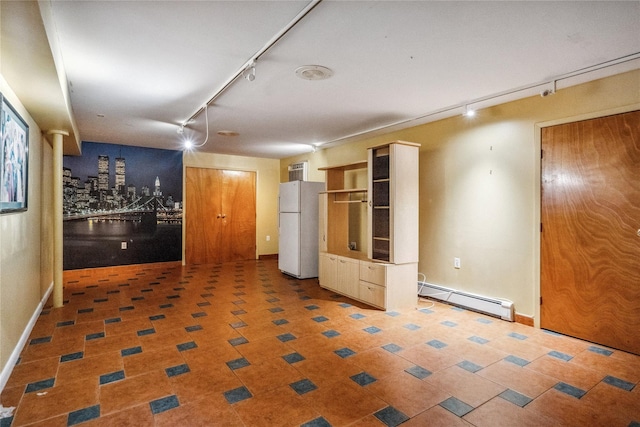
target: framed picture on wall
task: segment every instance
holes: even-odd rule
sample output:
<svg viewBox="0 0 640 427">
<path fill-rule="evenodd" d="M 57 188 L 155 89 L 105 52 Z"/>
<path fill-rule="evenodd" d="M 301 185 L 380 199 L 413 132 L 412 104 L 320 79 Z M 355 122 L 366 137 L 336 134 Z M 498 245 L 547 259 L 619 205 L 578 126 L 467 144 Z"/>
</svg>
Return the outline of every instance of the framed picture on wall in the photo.
<svg viewBox="0 0 640 427">
<path fill-rule="evenodd" d="M 17 212 L 27 210 L 28 183 L 28 155 L 29 129 L 27 124 L 19 115 L 10 103 L 0 93 L 0 213 Z"/>
</svg>

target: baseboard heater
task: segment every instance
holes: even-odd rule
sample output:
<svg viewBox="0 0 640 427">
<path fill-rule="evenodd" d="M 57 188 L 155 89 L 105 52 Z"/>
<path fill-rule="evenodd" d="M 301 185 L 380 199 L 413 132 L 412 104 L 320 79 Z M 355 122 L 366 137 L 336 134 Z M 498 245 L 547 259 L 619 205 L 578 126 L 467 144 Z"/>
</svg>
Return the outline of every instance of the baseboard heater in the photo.
<svg viewBox="0 0 640 427">
<path fill-rule="evenodd" d="M 418 282 L 418 295 L 440 300 L 454 305 L 466 308 L 471 310 L 498 317 L 504 320 L 511 321 L 515 321 L 515 316 L 513 302 L 505 300 L 496 299 L 465 292 L 437 285 L 424 282 Z"/>
</svg>

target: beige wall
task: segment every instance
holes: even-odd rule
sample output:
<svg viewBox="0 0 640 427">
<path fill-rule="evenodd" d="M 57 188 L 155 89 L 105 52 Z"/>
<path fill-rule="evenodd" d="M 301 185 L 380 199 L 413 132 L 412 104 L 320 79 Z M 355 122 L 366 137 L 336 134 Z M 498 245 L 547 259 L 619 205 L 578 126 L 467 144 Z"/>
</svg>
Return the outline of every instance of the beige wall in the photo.
<svg viewBox="0 0 640 427">
<path fill-rule="evenodd" d="M 278 247 L 277 200 L 279 188 L 279 160 L 194 152 L 185 152 L 183 159 L 183 168 L 192 167 L 252 171 L 256 172 L 256 198 L 256 242 L 257 246 L 256 257 L 263 255 L 278 254 Z M 184 215 L 188 215 L 188 206 L 184 205 Z M 183 226 L 183 261 L 184 259 L 184 245 L 185 239 Z M 183 188 L 183 194 L 186 195 L 186 189 Z M 270 240 L 266 241 L 269 235 Z"/>
<path fill-rule="evenodd" d="M 51 192 L 47 189 L 43 189 L 43 184 L 52 182 L 42 174 L 51 171 L 51 148 L 41 134 L 40 130 L 10 88 L 2 76 L 0 76 L 0 90 L 29 126 L 29 155 L 28 208 L 26 212 L 12 213 L 0 215 L 0 369 L 4 368 L 7 362 L 27 325 L 34 314 L 42 297 L 52 283 L 51 261 L 42 262 L 41 248 L 48 246 L 48 243 L 41 244 L 44 238 L 51 239 L 51 222 L 41 225 L 41 219 L 50 218 L 50 206 L 43 206 L 42 196 Z"/>
<path fill-rule="evenodd" d="M 572 120 L 640 108 L 640 70 L 557 91 L 555 95 L 544 98 L 537 96 L 481 110 L 475 118 L 455 117 L 369 139 L 282 160 L 280 177 L 284 182 L 287 178 L 286 166 L 294 161 L 309 160 L 309 179 L 324 181 L 324 173 L 316 168 L 366 159 L 366 147 L 395 140 L 403 140 L 421 143 L 420 158 L 420 254 L 419 271 L 425 273 L 429 282 L 483 295 L 512 300 L 518 313 L 538 319 L 539 273 L 539 209 L 540 127 L 552 122 Z M 453 257 L 461 258 L 461 269 L 453 269 Z"/>
</svg>

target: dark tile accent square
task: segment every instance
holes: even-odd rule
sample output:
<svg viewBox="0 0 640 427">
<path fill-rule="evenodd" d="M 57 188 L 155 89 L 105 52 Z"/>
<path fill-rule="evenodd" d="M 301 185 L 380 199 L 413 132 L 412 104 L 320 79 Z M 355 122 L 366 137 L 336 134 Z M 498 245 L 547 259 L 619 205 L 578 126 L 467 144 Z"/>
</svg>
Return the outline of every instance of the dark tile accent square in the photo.
<svg viewBox="0 0 640 427">
<path fill-rule="evenodd" d="M 140 346 L 135 346 L 137 347 L 133 347 L 121 350 L 121 356 L 124 357 L 132 355 L 141 353 L 142 351 L 142 347 Z"/>
<path fill-rule="evenodd" d="M 85 340 L 88 341 L 96 339 L 104 338 L 105 337 L 105 333 L 104 332 L 101 332 L 97 333 L 89 334 L 85 336 Z"/>
<path fill-rule="evenodd" d="M 530 362 L 526 360 L 513 355 L 508 356 L 503 359 L 506 361 L 520 366 L 523 367 L 530 363 Z"/>
<path fill-rule="evenodd" d="M 374 416 L 382 422 L 389 427 L 395 427 L 411 419 L 405 414 L 391 406 L 389 406 L 373 414 Z"/>
<path fill-rule="evenodd" d="M 393 343 L 388 344 L 384 345 L 383 344 L 382 348 L 391 353 L 395 353 L 401 351 L 403 348 Z"/>
<path fill-rule="evenodd" d="M 308 310 L 315 310 L 320 308 L 319 306 L 315 305 L 309 305 L 304 307 Z"/>
<path fill-rule="evenodd" d="M 374 382 L 378 380 L 377 379 L 369 374 L 365 372 L 362 372 L 357 374 L 350 377 L 352 380 L 361 386 L 365 386 Z"/>
<path fill-rule="evenodd" d="M 232 404 L 254 397 L 246 387 L 243 386 L 238 388 L 224 392 L 224 396 L 228 403 Z"/>
<path fill-rule="evenodd" d="M 456 365 L 472 373 L 474 373 L 482 369 L 482 367 L 472 362 L 465 360 L 461 362 Z"/>
<path fill-rule="evenodd" d="M 332 427 L 332 426 L 325 418 L 321 417 L 315 419 L 300 425 L 300 427 Z"/>
<path fill-rule="evenodd" d="M 303 300 L 302 301 L 313 299 L 309 296 L 305 295 L 304 296 L 300 296 L 299 299 L 299 300 Z"/>
<path fill-rule="evenodd" d="M 432 347 L 437 349 L 441 349 L 447 346 L 447 344 L 438 340 L 434 339 L 426 343 L 428 345 Z"/>
<path fill-rule="evenodd" d="M 72 426 L 78 424 L 83 423 L 90 420 L 95 419 L 100 417 L 100 405 L 95 405 L 93 406 L 70 412 L 68 416 L 67 423 L 67 427 Z"/>
<path fill-rule="evenodd" d="M 471 336 L 473 337 L 469 337 L 468 340 L 480 344 L 485 344 L 489 342 L 490 341 L 486 339 L 478 336 Z"/>
<path fill-rule="evenodd" d="M 382 331 L 383 330 L 375 326 L 371 326 L 363 329 L 366 333 L 373 334 L 378 333 Z"/>
<path fill-rule="evenodd" d="M 135 296 L 137 297 L 133 297 L 132 296 L 131 301 L 143 301 L 145 298 L 142 296 Z"/>
<path fill-rule="evenodd" d="M 151 401 L 149 404 L 151 408 L 152 413 L 155 415 L 177 407 L 179 406 L 179 402 L 177 396 L 173 395 Z"/>
<path fill-rule="evenodd" d="M 451 307 L 451 310 L 459 312 L 463 312 L 466 311 L 465 309 L 461 307 L 460 307 L 455 306 Z"/>
<path fill-rule="evenodd" d="M 70 326 L 75 324 L 75 321 L 71 320 L 67 320 L 69 321 L 64 321 L 56 323 L 56 327 L 59 327 Z"/>
<path fill-rule="evenodd" d="M 348 308 L 352 307 L 352 304 L 346 303 L 340 303 L 339 306 L 343 308 Z"/>
<path fill-rule="evenodd" d="M 247 312 L 244 310 L 235 310 L 230 312 L 233 314 L 236 315 L 246 314 Z"/>
<path fill-rule="evenodd" d="M 60 358 L 60 363 L 62 363 L 70 361 L 82 359 L 84 356 L 84 352 L 80 351 L 82 352 L 77 352 L 64 355 L 63 354 Z"/>
<path fill-rule="evenodd" d="M 634 420 L 629 423 L 628 427 L 640 427 L 640 422 Z"/>
<path fill-rule="evenodd" d="M 302 395 L 312 391 L 318 388 L 313 382 L 308 379 L 304 379 L 293 383 L 289 384 L 292 389 L 299 395 Z"/>
<path fill-rule="evenodd" d="M 406 372 L 421 380 L 425 378 L 426 378 L 432 374 L 432 372 L 424 368 L 417 365 L 414 366 L 406 369 L 405 372 Z"/>
<path fill-rule="evenodd" d="M 159 320 L 164 319 L 167 317 L 163 314 L 159 314 L 159 315 L 150 316 L 149 319 L 151 321 Z"/>
<path fill-rule="evenodd" d="M 121 318 L 117 317 L 119 318 L 113 318 L 105 319 L 104 322 L 106 324 L 118 323 L 121 322 Z"/>
<path fill-rule="evenodd" d="M 457 327 L 458 325 L 457 323 L 450 321 L 442 321 L 441 324 L 448 327 Z"/>
<path fill-rule="evenodd" d="M 243 344 L 245 344 L 249 342 L 245 337 L 239 337 L 228 340 L 228 342 L 233 346 L 237 346 Z"/>
<path fill-rule="evenodd" d="M 32 339 L 29 344 L 31 345 L 35 345 L 40 344 L 47 343 L 51 342 L 52 338 L 52 336 L 48 336 L 46 337 L 41 337 Z"/>
<path fill-rule="evenodd" d="M 417 330 L 421 328 L 420 326 L 412 323 L 404 325 L 403 326 L 403 327 L 409 330 L 413 331 Z"/>
<path fill-rule="evenodd" d="M 296 338 L 295 335 L 294 335 L 290 333 L 285 333 L 287 334 L 282 334 L 277 336 L 276 338 L 282 342 L 286 342 L 297 339 Z"/>
<path fill-rule="evenodd" d="M 356 352 L 350 349 L 345 347 L 334 351 L 334 353 L 341 357 L 342 358 L 346 358 L 352 356 L 356 354 Z"/>
<path fill-rule="evenodd" d="M 204 329 L 203 328 L 201 325 L 193 325 L 191 326 L 184 327 L 187 332 L 192 332 L 200 330 Z"/>
<path fill-rule="evenodd" d="M 319 316 L 312 318 L 312 320 L 318 323 L 320 323 L 330 320 L 327 317 L 323 316 Z"/>
<path fill-rule="evenodd" d="M 284 319 L 277 319 L 272 321 L 275 325 L 281 325 L 288 324 L 289 322 L 288 320 Z"/>
<path fill-rule="evenodd" d="M 635 384 L 612 376 L 607 376 L 601 381 L 607 384 L 611 385 L 626 391 L 632 391 L 635 386 Z"/>
<path fill-rule="evenodd" d="M 306 359 L 302 356 L 302 355 L 296 352 L 281 357 L 290 364 L 291 364 L 299 362 Z"/>
<path fill-rule="evenodd" d="M 205 312 L 199 312 L 195 313 L 192 313 L 192 317 L 194 318 L 198 318 L 207 316 L 207 313 Z"/>
<path fill-rule="evenodd" d="M 134 310 L 134 306 L 123 306 L 125 307 L 120 307 L 119 310 L 120 312 Z"/>
<path fill-rule="evenodd" d="M 176 345 L 177 348 L 180 352 L 192 349 L 197 348 L 197 344 L 195 342 L 191 341 L 191 342 L 184 343 Z"/>
<path fill-rule="evenodd" d="M 39 381 L 31 383 L 28 384 L 25 390 L 25 393 L 35 392 L 44 389 L 53 387 L 55 382 L 55 378 L 50 378 L 48 379 Z"/>
<path fill-rule="evenodd" d="M 350 315 L 351 318 L 358 320 L 367 317 L 364 315 L 359 313 L 355 313 Z"/>
<path fill-rule="evenodd" d="M 166 368 L 165 370 L 166 374 L 168 377 L 172 377 L 190 372 L 190 367 L 186 364 L 182 364 L 175 366 Z"/>
<path fill-rule="evenodd" d="M 459 417 L 462 417 L 474 409 L 473 407 L 458 399 L 454 397 L 450 397 L 444 401 L 439 404 L 442 407 L 448 410 Z"/>
<path fill-rule="evenodd" d="M 106 374 L 100 376 L 99 381 L 100 379 L 99 384 L 102 385 L 121 380 L 125 378 L 125 374 L 123 370 L 119 370 L 121 371 L 118 371 Z"/>
<path fill-rule="evenodd" d="M 180 295 L 170 295 L 165 298 L 169 299 L 176 299 L 180 298 Z"/>
<path fill-rule="evenodd" d="M 579 399 L 585 395 L 586 393 L 587 392 L 578 388 L 563 382 L 558 382 L 554 387 L 554 389 Z"/>
<path fill-rule="evenodd" d="M 197 306 L 201 307 L 210 306 L 211 304 L 210 302 L 206 301 L 207 302 L 203 302 L 197 303 Z"/>
<path fill-rule="evenodd" d="M 270 303 L 273 303 L 278 302 L 281 300 L 278 298 L 272 297 L 274 298 L 267 299 L 266 301 Z"/>
<path fill-rule="evenodd" d="M 334 330 L 328 330 L 321 333 L 328 338 L 333 338 L 341 335 L 340 333 Z"/>
<path fill-rule="evenodd" d="M 231 302 L 236 305 L 241 305 L 246 303 L 246 301 L 242 300 L 238 300 Z"/>
<path fill-rule="evenodd" d="M 250 362 L 245 358 L 239 358 L 226 362 L 226 365 L 232 370 L 234 370 L 249 366 L 250 366 Z"/>
<path fill-rule="evenodd" d="M 548 355 L 552 357 L 566 361 L 569 361 L 574 357 L 572 356 L 555 350 L 548 353 Z"/>
<path fill-rule="evenodd" d="M 114 290 L 111 290 L 107 291 L 107 295 L 113 294 L 117 294 L 120 293 L 120 290 L 116 290 L 118 289 Z"/>
<path fill-rule="evenodd" d="M 589 351 L 602 355 L 607 356 L 611 356 L 613 353 L 613 351 L 609 350 L 594 346 L 590 346 L 588 349 Z"/>
<path fill-rule="evenodd" d="M 80 309 L 77 311 L 79 314 L 84 313 L 89 313 L 93 312 L 94 309 L 92 308 L 86 308 L 84 309 Z"/>
<path fill-rule="evenodd" d="M 94 299 L 94 303 L 98 303 L 107 302 L 108 300 L 108 298 L 100 298 L 98 299 Z"/>
<path fill-rule="evenodd" d="M 523 407 L 525 406 L 533 400 L 525 395 L 522 394 L 510 389 L 507 389 L 498 396 L 518 406 Z"/>
<path fill-rule="evenodd" d="M 170 308 L 173 307 L 173 304 L 169 303 L 165 304 L 163 304 L 158 307 L 162 309 L 166 308 Z"/>
<path fill-rule="evenodd" d="M 402 315 L 398 312 L 392 311 L 384 313 L 388 316 L 392 317 L 396 317 Z"/>
<path fill-rule="evenodd" d="M 201 297 L 206 298 L 215 296 L 211 293 L 204 293 L 206 294 L 201 294 Z M 207 289 L 206 287 L 205 289 Z"/>
<path fill-rule="evenodd" d="M 519 340 L 525 340 L 529 338 L 525 335 L 513 332 L 512 332 L 508 334 L 508 336 Z"/>
<path fill-rule="evenodd" d="M 244 321 L 239 321 L 237 322 L 231 323 L 230 326 L 234 329 L 236 329 L 248 326 Z"/>
<path fill-rule="evenodd" d="M 146 329 L 137 331 L 137 335 L 139 336 L 143 336 L 148 335 L 155 334 L 156 332 L 154 328 L 148 328 L 150 329 Z"/>
<path fill-rule="evenodd" d="M 435 311 L 425 308 L 421 308 L 423 309 L 417 310 L 424 314 L 433 314 L 434 312 Z"/>
</svg>

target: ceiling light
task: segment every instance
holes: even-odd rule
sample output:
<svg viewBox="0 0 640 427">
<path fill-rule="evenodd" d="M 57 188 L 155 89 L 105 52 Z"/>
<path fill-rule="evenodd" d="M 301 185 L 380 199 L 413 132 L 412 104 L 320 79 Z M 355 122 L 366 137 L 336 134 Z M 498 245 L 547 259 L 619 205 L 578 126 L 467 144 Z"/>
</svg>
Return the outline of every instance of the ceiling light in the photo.
<svg viewBox="0 0 640 427">
<path fill-rule="evenodd" d="M 253 62 L 245 69 L 245 72 L 243 73 L 246 80 L 251 82 L 255 80 L 256 72 L 255 66 L 256 64 L 257 63 Z"/>
<path fill-rule="evenodd" d="M 469 117 L 473 117 L 476 115 L 476 111 L 472 108 L 471 108 L 467 105 L 466 104 L 465 109 L 464 116 Z"/>
<path fill-rule="evenodd" d="M 326 67 L 317 65 L 307 65 L 299 67 L 295 70 L 296 76 L 302 79 L 309 80 L 322 80 L 330 78 L 333 74 L 332 70 Z"/>
</svg>

